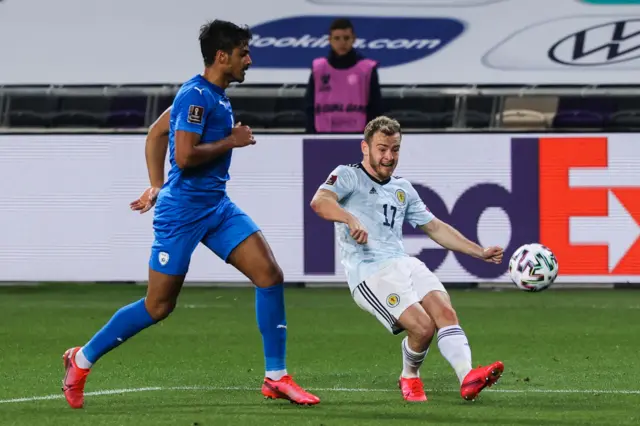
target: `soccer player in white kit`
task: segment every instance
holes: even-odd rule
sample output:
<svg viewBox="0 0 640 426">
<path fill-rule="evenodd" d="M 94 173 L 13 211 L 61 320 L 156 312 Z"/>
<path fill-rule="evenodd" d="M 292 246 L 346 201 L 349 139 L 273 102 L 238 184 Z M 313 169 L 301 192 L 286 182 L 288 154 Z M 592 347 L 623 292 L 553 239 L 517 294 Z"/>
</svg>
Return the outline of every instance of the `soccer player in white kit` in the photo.
<svg viewBox="0 0 640 426">
<path fill-rule="evenodd" d="M 381 115 L 367 124 L 362 143 L 363 160 L 360 164 L 338 166 L 317 191 L 311 203 L 313 210 L 324 219 L 335 222 L 344 267 L 352 296 L 359 307 L 373 315 L 393 334 L 407 333 L 402 342 L 403 366 L 399 384 L 404 399 L 408 401 L 427 401 L 419 371 L 436 331 L 438 348 L 456 372 L 461 385 L 461 397 L 471 401 L 486 387 L 493 385 L 503 373 L 504 365 L 500 360 L 488 366 L 473 369 L 469 343 L 459 323 L 448 294 L 439 279 L 420 260 L 405 253 L 402 238 L 402 224 L 406 220 L 414 227 L 418 226 L 433 240 L 446 249 L 458 251 L 488 262 L 501 263 L 504 249 L 497 247 L 484 248 L 466 238 L 451 226 L 436 218 L 427 208 L 409 181 L 392 175 L 398 162 L 402 134 L 400 124 L 395 120 Z"/>
</svg>

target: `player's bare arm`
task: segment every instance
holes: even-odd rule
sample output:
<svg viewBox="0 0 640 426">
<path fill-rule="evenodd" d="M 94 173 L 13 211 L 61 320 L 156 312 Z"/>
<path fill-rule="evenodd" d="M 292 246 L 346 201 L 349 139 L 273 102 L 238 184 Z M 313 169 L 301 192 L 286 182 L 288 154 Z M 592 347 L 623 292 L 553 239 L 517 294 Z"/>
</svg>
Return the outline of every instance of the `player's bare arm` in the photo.
<svg viewBox="0 0 640 426">
<path fill-rule="evenodd" d="M 182 169 L 196 167 L 214 160 L 228 152 L 229 150 L 255 144 L 256 142 L 253 136 L 251 127 L 239 124 L 232 129 L 231 135 L 214 143 L 200 144 L 201 135 L 199 134 L 180 130 L 176 131 L 175 142 L 175 157 L 177 165 Z"/>
<path fill-rule="evenodd" d="M 344 223 L 349 227 L 351 237 L 360 244 L 365 244 L 368 238 L 368 234 L 358 219 L 340 206 L 338 202 L 338 196 L 331 191 L 323 189 L 319 189 L 314 196 L 311 202 L 311 208 L 322 218 L 329 221 Z"/>
<path fill-rule="evenodd" d="M 130 208 L 135 211 L 140 211 L 141 214 L 150 210 L 155 203 L 158 194 L 164 183 L 164 169 L 166 154 L 168 149 L 168 145 L 170 122 L 170 116 L 171 108 L 169 108 L 150 126 L 145 143 L 145 157 L 150 181 L 150 185 L 137 200 L 130 203 Z"/>
<path fill-rule="evenodd" d="M 145 150 L 145 156 L 151 187 L 160 188 L 164 185 L 164 168 L 169 138 L 170 122 L 171 106 L 151 125 L 146 139 Z"/>
<path fill-rule="evenodd" d="M 450 250 L 456 251 L 493 263 L 501 263 L 503 256 L 503 249 L 500 247 L 492 247 L 484 248 L 463 236 L 460 232 L 450 225 L 436 218 L 425 224 L 420 227 L 430 238 L 443 247 Z"/>
</svg>

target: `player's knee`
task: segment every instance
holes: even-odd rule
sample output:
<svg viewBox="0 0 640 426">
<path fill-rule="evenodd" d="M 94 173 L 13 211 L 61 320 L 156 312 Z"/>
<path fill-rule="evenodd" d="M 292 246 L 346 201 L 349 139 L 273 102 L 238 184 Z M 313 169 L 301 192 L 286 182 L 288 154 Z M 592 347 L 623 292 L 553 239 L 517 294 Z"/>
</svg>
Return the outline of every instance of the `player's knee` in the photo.
<svg viewBox="0 0 640 426">
<path fill-rule="evenodd" d="M 436 328 L 434 323 L 429 316 L 426 315 L 421 319 L 419 329 L 419 337 L 422 342 L 427 343 L 432 339 L 436 332 Z"/>
<path fill-rule="evenodd" d="M 439 328 L 458 324 L 458 319 L 457 314 L 453 307 L 449 305 L 450 306 L 445 306 L 441 308 L 437 320 L 437 325 Z"/>
<path fill-rule="evenodd" d="M 266 288 L 274 286 L 283 283 L 284 279 L 283 271 L 277 263 L 272 263 L 261 273 L 256 276 L 254 280 L 254 284 L 258 287 L 262 288 Z"/>
<path fill-rule="evenodd" d="M 428 346 L 428 344 L 432 339 L 436 331 L 436 327 L 432 319 L 427 315 L 420 315 L 416 320 L 411 329 L 407 331 L 411 336 L 414 339 L 420 342 L 424 346 Z"/>
<path fill-rule="evenodd" d="M 151 317 L 156 321 L 160 321 L 165 319 L 172 313 L 176 306 L 176 300 L 151 300 L 147 299 L 145 305 L 148 312 Z"/>
</svg>

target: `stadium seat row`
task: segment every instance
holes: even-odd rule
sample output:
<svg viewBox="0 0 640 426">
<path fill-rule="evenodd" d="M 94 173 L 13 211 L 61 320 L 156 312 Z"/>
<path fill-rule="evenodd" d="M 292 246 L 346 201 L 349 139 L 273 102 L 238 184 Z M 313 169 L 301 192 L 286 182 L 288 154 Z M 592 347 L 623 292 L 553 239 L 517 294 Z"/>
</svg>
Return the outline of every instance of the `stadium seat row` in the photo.
<svg viewBox="0 0 640 426">
<path fill-rule="evenodd" d="M 499 99 L 494 97 L 468 97 L 462 120 L 458 116 L 455 97 L 412 97 L 384 98 L 385 114 L 400 120 L 406 129 L 431 129 L 448 128 L 461 125 L 467 128 L 486 128 L 495 125 L 507 128 L 546 129 L 591 128 L 630 129 L 640 128 L 640 99 L 633 97 L 618 98 L 532 97 L 507 97 L 500 106 Z M 39 96 L 11 96 L 6 104 L 4 120 L 0 123 L 8 127 L 34 127 L 57 128 L 67 127 L 100 128 L 141 128 L 147 126 L 158 114 L 171 105 L 172 97 L 61 97 Z M 300 97 L 233 97 L 232 101 L 236 119 L 257 129 L 303 129 L 307 121 L 304 99 Z"/>
</svg>

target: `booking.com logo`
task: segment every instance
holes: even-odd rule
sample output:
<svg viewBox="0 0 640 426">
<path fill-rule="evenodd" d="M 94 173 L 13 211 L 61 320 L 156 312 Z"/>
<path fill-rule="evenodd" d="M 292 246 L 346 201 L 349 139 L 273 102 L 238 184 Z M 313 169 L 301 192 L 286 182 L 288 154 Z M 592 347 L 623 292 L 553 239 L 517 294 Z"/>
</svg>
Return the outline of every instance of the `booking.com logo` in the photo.
<svg viewBox="0 0 640 426">
<path fill-rule="evenodd" d="M 413 62 L 431 55 L 440 50 L 460 35 L 464 30 L 464 24 L 458 20 L 447 18 L 354 17 L 350 19 L 354 26 L 357 37 L 354 47 L 363 55 L 378 62 L 379 67 L 389 67 Z M 313 59 L 327 54 L 329 50 L 329 39 L 328 34 L 331 23 L 335 18 L 326 16 L 304 16 L 279 19 L 252 26 L 253 37 L 250 42 L 253 67 L 262 68 L 310 68 Z"/>
</svg>

